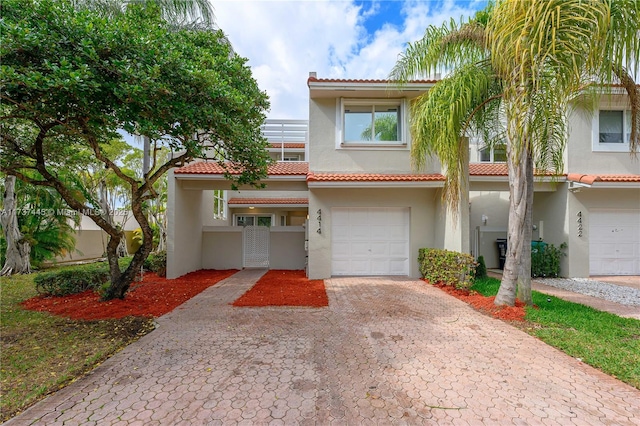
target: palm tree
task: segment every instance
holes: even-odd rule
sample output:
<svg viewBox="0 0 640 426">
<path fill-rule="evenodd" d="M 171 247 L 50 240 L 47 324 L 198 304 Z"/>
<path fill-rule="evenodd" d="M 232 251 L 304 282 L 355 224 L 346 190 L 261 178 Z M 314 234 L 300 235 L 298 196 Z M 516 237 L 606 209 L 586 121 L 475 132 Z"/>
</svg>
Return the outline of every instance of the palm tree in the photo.
<svg viewBox="0 0 640 426">
<path fill-rule="evenodd" d="M 429 27 L 420 41 L 410 43 L 389 76 L 401 84 L 412 78 L 451 68 L 451 73 L 412 105 L 413 163 L 420 168 L 428 155 L 436 155 L 442 162 L 447 174 L 445 196 L 453 207 L 459 199 L 460 182 L 464 168 L 463 140 L 476 131 L 490 140 L 506 139 L 510 189 L 508 240 L 508 250 L 502 282 L 495 304 L 514 305 L 516 296 L 531 305 L 531 247 L 534 168 L 562 173 L 562 158 L 567 132 L 567 115 L 573 101 L 579 96 L 604 94 L 614 82 L 622 84 L 629 95 L 632 109 L 631 152 L 635 153 L 639 145 L 640 95 L 632 75 L 638 75 L 640 52 L 640 2 L 632 0 L 500 0 L 466 22 L 445 24 L 441 27 Z"/>
<path fill-rule="evenodd" d="M 29 273 L 32 266 L 39 267 L 42 263 L 74 250 L 75 246 L 74 230 L 71 223 L 78 223 L 78 216 L 69 217 L 63 213 L 69 210 L 67 205 L 57 192 L 51 188 L 31 185 L 18 180 L 13 176 L 7 176 L 4 182 L 4 190 L 8 196 L 4 201 L 5 206 L 14 213 L 16 222 L 13 226 L 3 223 L 3 233 L 0 237 L 0 262 L 3 266 L 0 275 L 10 275 L 16 273 Z M 9 259 L 7 263 L 7 250 L 12 238 L 14 246 L 17 250 L 18 255 L 9 253 Z M 20 233 L 11 235 L 10 230 L 16 230 Z"/>
</svg>

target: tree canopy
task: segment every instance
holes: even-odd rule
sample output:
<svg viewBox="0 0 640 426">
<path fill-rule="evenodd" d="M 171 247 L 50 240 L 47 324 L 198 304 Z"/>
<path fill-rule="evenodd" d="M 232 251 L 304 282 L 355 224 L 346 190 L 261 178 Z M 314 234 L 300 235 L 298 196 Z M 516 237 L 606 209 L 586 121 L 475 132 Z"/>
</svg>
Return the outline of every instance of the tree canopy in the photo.
<svg viewBox="0 0 640 426">
<path fill-rule="evenodd" d="M 0 23 L 0 70 L 1 78 L 0 135 L 2 143 L 0 170 L 30 183 L 55 188 L 72 209 L 89 211 L 89 216 L 111 236 L 108 248 L 113 290 L 107 297 L 123 297 L 139 266 L 151 249 L 151 232 L 141 204 L 155 195 L 152 185 L 171 168 L 198 158 L 213 157 L 222 163 L 227 159 L 243 172 L 239 175 L 228 174 L 228 178 L 238 184 L 255 183 L 265 175 L 268 161 L 267 143 L 259 131 L 269 105 L 267 95 L 260 90 L 243 58 L 234 53 L 222 31 L 181 28 L 167 22 L 155 2 L 130 3 L 123 12 L 108 17 L 89 8 L 78 9 L 68 0 L 8 0 L 2 2 L 2 19 Z M 115 250 L 122 236 L 86 194 L 74 187 L 75 172 L 85 166 L 87 149 L 93 159 L 109 169 L 129 187 L 132 213 L 145 233 L 145 243 L 135 255 L 129 268 L 122 274 L 118 269 Z M 155 157 L 150 171 L 141 178 L 130 173 L 117 162 L 108 148 L 118 129 L 150 138 L 153 152 L 164 146 L 173 152 L 165 162 Z"/>
</svg>

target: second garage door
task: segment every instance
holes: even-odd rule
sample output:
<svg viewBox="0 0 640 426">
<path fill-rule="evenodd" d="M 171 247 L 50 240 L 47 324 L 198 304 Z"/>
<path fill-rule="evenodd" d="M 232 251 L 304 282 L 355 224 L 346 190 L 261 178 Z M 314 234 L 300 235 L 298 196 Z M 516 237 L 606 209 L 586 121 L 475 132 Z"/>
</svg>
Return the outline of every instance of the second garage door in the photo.
<svg viewBox="0 0 640 426">
<path fill-rule="evenodd" d="M 409 208 L 335 208 L 331 210 L 332 220 L 332 275 L 409 275 Z"/>
<path fill-rule="evenodd" d="M 640 210 L 596 210 L 590 212 L 589 243 L 590 257 L 589 255 L 590 275 L 640 275 Z"/>
</svg>

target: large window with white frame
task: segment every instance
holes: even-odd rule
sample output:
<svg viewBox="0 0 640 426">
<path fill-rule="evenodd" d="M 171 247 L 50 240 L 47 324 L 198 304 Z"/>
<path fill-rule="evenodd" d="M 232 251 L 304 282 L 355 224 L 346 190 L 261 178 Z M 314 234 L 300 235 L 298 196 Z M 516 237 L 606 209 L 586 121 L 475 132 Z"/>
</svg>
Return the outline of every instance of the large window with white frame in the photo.
<svg viewBox="0 0 640 426">
<path fill-rule="evenodd" d="M 340 99 L 340 116 L 338 120 L 339 140 L 340 147 L 355 146 L 392 147 L 396 146 L 405 147 L 406 143 L 404 120 L 405 115 L 404 110 L 405 102 L 401 99 L 387 100 Z"/>
<path fill-rule="evenodd" d="M 599 110 L 593 121 L 593 151 L 629 152 L 629 147 L 631 128 L 631 110 Z"/>
</svg>

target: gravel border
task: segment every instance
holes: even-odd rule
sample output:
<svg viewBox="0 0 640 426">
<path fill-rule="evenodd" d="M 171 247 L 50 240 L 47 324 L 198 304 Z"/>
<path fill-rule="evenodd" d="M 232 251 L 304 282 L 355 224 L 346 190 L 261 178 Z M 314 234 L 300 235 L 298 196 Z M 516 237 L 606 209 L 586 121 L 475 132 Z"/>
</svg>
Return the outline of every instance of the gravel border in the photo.
<svg viewBox="0 0 640 426">
<path fill-rule="evenodd" d="M 543 284 L 569 291 L 603 299 L 624 305 L 631 306 L 640 306 L 640 290 L 629 287 L 617 285 L 586 278 L 547 278 L 543 279 L 537 278 L 534 280 Z"/>
</svg>

